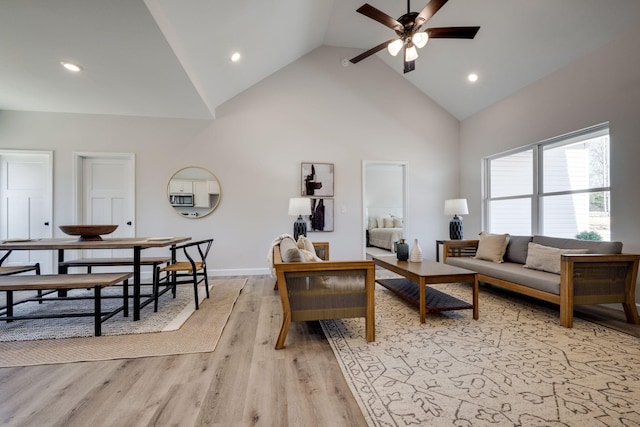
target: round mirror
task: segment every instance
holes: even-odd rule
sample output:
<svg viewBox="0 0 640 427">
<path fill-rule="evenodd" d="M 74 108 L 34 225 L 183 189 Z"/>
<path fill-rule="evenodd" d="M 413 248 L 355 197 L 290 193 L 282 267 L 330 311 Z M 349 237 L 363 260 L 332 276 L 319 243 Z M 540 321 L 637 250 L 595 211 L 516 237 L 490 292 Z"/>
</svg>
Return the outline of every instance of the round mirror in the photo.
<svg viewBox="0 0 640 427">
<path fill-rule="evenodd" d="M 186 167 L 175 172 L 169 182 L 167 190 L 167 196 L 169 202 L 177 213 L 188 218 L 201 218 L 213 212 L 220 202 L 221 190 L 219 182 L 216 176 L 208 170 L 200 167 Z"/>
</svg>

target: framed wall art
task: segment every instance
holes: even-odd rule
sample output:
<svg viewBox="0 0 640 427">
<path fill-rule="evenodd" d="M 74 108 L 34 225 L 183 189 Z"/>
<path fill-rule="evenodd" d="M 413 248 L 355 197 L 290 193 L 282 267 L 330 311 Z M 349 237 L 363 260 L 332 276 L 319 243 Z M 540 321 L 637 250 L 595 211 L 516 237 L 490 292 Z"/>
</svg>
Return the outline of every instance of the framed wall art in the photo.
<svg viewBox="0 0 640 427">
<path fill-rule="evenodd" d="M 302 163 L 301 172 L 301 195 L 308 197 L 334 197 L 334 165 L 327 163 Z"/>
<path fill-rule="evenodd" d="M 307 230 L 314 232 L 330 232 L 334 231 L 334 200 L 325 198 L 310 198 L 311 208 L 311 215 L 305 216 L 304 218 L 307 224 Z"/>
</svg>

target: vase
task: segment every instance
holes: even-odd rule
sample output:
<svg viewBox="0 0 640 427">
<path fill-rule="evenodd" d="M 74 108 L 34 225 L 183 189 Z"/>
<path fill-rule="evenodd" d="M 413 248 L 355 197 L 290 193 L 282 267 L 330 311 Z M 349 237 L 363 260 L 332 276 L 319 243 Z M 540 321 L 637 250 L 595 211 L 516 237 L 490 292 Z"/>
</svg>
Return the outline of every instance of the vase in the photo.
<svg viewBox="0 0 640 427">
<path fill-rule="evenodd" d="M 404 241 L 406 240 L 402 239 L 397 243 L 396 253 L 397 257 L 398 260 L 403 261 L 407 261 L 409 258 L 409 245 Z"/>
<path fill-rule="evenodd" d="M 414 243 L 412 247 L 411 248 L 410 257 L 410 261 L 413 262 L 421 262 L 422 260 L 422 251 L 418 243 L 418 239 L 414 239 Z"/>
</svg>

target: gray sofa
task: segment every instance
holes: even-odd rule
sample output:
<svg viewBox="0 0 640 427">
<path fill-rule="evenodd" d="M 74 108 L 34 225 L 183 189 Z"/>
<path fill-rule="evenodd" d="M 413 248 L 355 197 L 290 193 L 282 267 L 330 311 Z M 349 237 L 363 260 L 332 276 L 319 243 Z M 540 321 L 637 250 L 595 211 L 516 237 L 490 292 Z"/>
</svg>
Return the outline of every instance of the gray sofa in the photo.
<svg viewBox="0 0 640 427">
<path fill-rule="evenodd" d="M 635 291 L 640 255 L 622 254 L 622 242 L 587 241 L 582 240 L 541 236 L 509 236 L 509 241 L 503 256 L 503 262 L 496 262 L 475 258 L 479 240 L 471 240 L 445 241 L 443 245 L 443 263 L 471 270 L 478 273 L 480 281 L 560 305 L 560 325 L 571 328 L 573 324 L 573 305 L 593 304 L 622 303 L 627 321 L 634 324 L 640 323 L 635 300 Z M 547 248 L 580 249 L 587 253 L 577 254 L 560 254 L 559 274 L 525 267 L 530 246 L 530 242 Z"/>
</svg>

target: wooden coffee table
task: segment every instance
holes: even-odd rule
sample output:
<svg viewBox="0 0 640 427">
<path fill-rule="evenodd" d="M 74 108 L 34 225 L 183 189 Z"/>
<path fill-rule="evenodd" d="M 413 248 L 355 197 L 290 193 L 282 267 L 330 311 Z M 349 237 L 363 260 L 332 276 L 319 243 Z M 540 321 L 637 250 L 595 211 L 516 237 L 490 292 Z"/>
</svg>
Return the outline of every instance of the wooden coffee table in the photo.
<svg viewBox="0 0 640 427">
<path fill-rule="evenodd" d="M 374 256 L 373 260 L 375 264 L 400 275 L 405 278 L 377 279 L 377 282 L 408 302 L 419 308 L 420 314 L 420 322 L 425 323 L 427 313 L 466 309 L 473 309 L 473 317 L 476 321 L 479 317 L 478 298 L 478 281 L 476 272 L 428 260 L 420 262 L 399 261 L 396 256 Z M 472 283 L 472 305 L 466 302 L 445 293 L 437 290 L 430 286 L 427 292 L 427 285 L 459 282 Z"/>
</svg>

